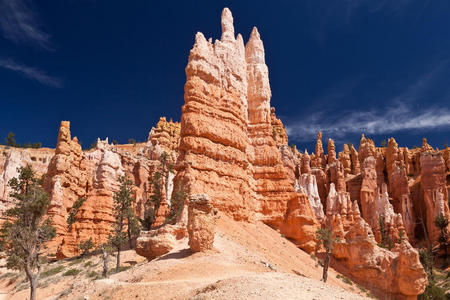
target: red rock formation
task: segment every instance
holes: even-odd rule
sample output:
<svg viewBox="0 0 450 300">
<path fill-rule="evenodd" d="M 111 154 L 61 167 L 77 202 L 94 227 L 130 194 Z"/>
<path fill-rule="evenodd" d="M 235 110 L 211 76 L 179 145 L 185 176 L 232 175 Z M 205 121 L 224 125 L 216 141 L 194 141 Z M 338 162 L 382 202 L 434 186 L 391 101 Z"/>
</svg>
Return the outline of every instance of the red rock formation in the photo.
<svg viewBox="0 0 450 300">
<path fill-rule="evenodd" d="M 189 236 L 189 246 L 192 252 L 201 252 L 213 249 L 215 231 L 217 210 L 211 206 L 209 196 L 205 195 L 190 195 L 188 210 L 188 216 L 187 229 Z"/>
<path fill-rule="evenodd" d="M 212 44 L 205 39 L 202 33 L 197 33 L 194 46 L 190 53 L 188 64 L 186 68 L 185 103 L 182 109 L 180 151 L 177 181 L 183 181 L 191 194 L 210 194 L 212 203 L 215 207 L 239 220 L 252 218 L 258 207 L 252 185 L 250 164 L 247 158 L 246 150 L 250 143 L 247 134 L 248 103 L 246 98 L 247 90 L 247 72 L 244 43 L 241 35 L 234 37 L 233 19 L 231 13 L 228 9 L 224 9 L 222 16 L 222 38 Z M 267 115 L 264 116 L 262 110 L 259 116 L 270 122 L 270 107 L 267 102 L 260 107 L 266 109 Z M 257 106 L 253 106 L 251 110 L 256 111 Z"/>
<path fill-rule="evenodd" d="M 365 159 L 370 156 L 374 156 L 375 157 L 376 148 L 373 140 L 371 139 L 365 138 L 364 134 L 363 133 L 360 141 L 360 145 L 358 151 L 358 155 L 360 166 L 364 161 Z"/>
<path fill-rule="evenodd" d="M 402 299 L 415 299 L 417 295 L 423 292 L 428 283 L 426 274 L 419 260 L 419 256 L 406 239 L 405 239 L 391 251 L 378 247 L 370 226 L 356 213 L 353 215 L 355 220 L 347 232 L 344 232 L 344 239 L 340 242 L 336 244 L 333 250 L 333 255 L 337 261 L 334 265 L 339 271 L 342 266 L 345 268 L 343 272 L 349 275 L 352 279 L 375 292 L 378 296 L 385 297 L 392 297 Z"/>
<path fill-rule="evenodd" d="M 135 250 L 137 254 L 149 259 L 153 259 L 157 257 L 165 254 L 171 251 L 176 245 L 177 234 L 180 239 L 178 232 L 179 228 L 171 225 L 167 225 L 163 227 L 156 230 L 148 231 L 142 231 L 136 242 L 136 246 Z"/>
<path fill-rule="evenodd" d="M 275 114 L 275 108 L 271 106 L 271 122 L 273 130 L 273 137 L 277 146 L 286 145 L 288 144 L 288 138 L 286 130 L 280 119 L 277 118 Z"/>
<path fill-rule="evenodd" d="M 381 187 L 381 191 L 377 184 L 376 160 L 370 155 L 363 163 L 362 172 L 362 181 L 360 201 L 361 201 L 362 215 L 365 220 L 371 227 L 375 233 L 375 237 L 378 243 L 383 242 L 380 230 L 381 222 L 383 222 L 386 234 L 386 239 L 385 243 L 394 245 L 398 241 L 401 236 L 405 236 L 403 223 L 401 214 L 395 214 L 393 207 L 389 201 L 389 197 L 386 184 L 384 182 Z M 389 236 L 390 242 L 387 240 Z"/>
<path fill-rule="evenodd" d="M 356 174 L 360 173 L 360 169 L 359 156 L 358 152 L 356 150 L 353 145 L 351 145 L 350 152 L 351 152 L 352 170 L 352 174 Z"/>
<path fill-rule="evenodd" d="M 359 175 L 354 175 L 347 178 L 346 181 L 347 192 L 349 192 L 351 200 L 354 201 L 360 201 L 360 192 L 362 184 L 362 178 L 361 174 L 357 174 Z"/>
<path fill-rule="evenodd" d="M 338 161 L 336 161 L 332 163 L 328 165 L 327 164 L 326 170 L 328 185 L 328 186 L 332 183 L 334 183 L 335 187 L 336 187 L 337 191 L 346 191 L 345 175 L 343 165 Z"/>
<path fill-rule="evenodd" d="M 430 241 L 433 242 L 437 241 L 439 234 L 439 228 L 434 225 L 434 220 L 438 215 L 443 214 L 448 219 L 450 219 L 450 213 L 448 203 L 448 193 L 446 183 L 446 168 L 442 153 L 429 151 L 427 152 L 423 152 L 420 157 L 421 171 L 421 187 L 424 193 L 423 197 L 426 209 L 426 222 L 428 234 Z"/>
<path fill-rule="evenodd" d="M 433 151 L 434 149 L 427 143 L 427 139 L 425 138 L 423 138 L 422 141 L 422 146 L 421 150 L 422 152 L 429 151 Z"/>
<path fill-rule="evenodd" d="M 316 218 L 320 223 L 324 218 L 324 210 L 319 194 L 316 179 L 314 175 L 310 174 L 302 174 L 298 180 L 298 186 L 296 186 L 296 192 L 303 194 L 308 196 L 308 199 L 312 209 L 313 209 Z"/>
<path fill-rule="evenodd" d="M 206 41 L 201 33 L 197 33 L 195 45 L 191 51 L 188 64 L 186 68 L 185 103 L 182 110 L 180 153 L 177 179 L 186 183 L 191 194 L 210 194 L 212 205 L 239 220 L 255 220 L 255 212 L 259 213 L 259 218 L 272 225 L 278 227 L 284 222 L 283 217 L 289 201 L 295 201 L 296 196 L 294 192 L 295 166 L 288 161 L 293 160 L 292 153 L 281 144 L 288 141 L 283 135 L 282 124 L 273 114 L 270 107 L 271 92 L 268 77 L 268 70 L 264 60 L 264 48 L 258 32 L 255 27 L 244 49 L 242 36 L 234 37 L 233 19 L 229 10 L 225 8 L 222 14 L 222 39 L 212 44 Z"/>
<path fill-rule="evenodd" d="M 301 173 L 303 174 L 308 173 L 312 170 L 311 169 L 310 157 L 307 151 L 305 149 L 305 153 L 302 155 L 301 164 Z"/>
<path fill-rule="evenodd" d="M 57 230 L 57 238 L 50 243 L 51 251 L 57 251 L 57 257 L 61 258 L 73 256 L 79 253 L 77 244 L 92 237 L 95 244 L 106 241 L 114 222 L 113 211 L 113 193 L 119 188 L 118 177 L 124 175 L 133 180 L 136 186 L 134 192 L 134 207 L 138 216 L 143 217 L 145 204 L 153 190 L 149 181 L 160 163 L 158 157 L 165 151 L 169 151 L 169 157 L 176 158 L 169 146 L 163 146 L 169 139 L 176 140 L 176 123 L 170 123 L 160 120 L 159 125 L 160 130 L 153 130 L 147 147 L 145 144 L 128 147 L 120 145 L 110 145 L 107 138 L 105 141 L 98 140 L 96 149 L 83 152 L 75 137 L 71 141 L 70 124 L 64 120 L 61 124 L 55 155 L 50 162 L 46 176 L 45 187 L 49 193 L 51 202 L 49 213 Z M 158 212 L 156 225 L 163 223 L 170 208 L 167 200 L 170 196 L 173 186 L 170 182 L 174 175 L 169 173 L 167 195 L 164 189 L 162 204 Z M 69 229 L 66 222 L 67 216 L 77 198 L 86 198 L 76 216 L 76 221 Z M 155 137 L 155 131 L 160 135 Z M 168 130 L 172 134 L 166 134 Z"/>
<path fill-rule="evenodd" d="M 352 168 L 351 153 L 349 148 L 347 144 L 344 144 L 344 148 L 342 152 L 339 152 L 338 157 L 338 158 L 342 165 L 344 169 L 344 172 L 345 176 L 352 173 Z"/>
<path fill-rule="evenodd" d="M 322 141 L 322 133 L 319 131 L 317 135 L 317 140 L 315 148 L 315 154 L 314 159 L 311 160 L 311 166 L 316 168 L 320 168 L 322 169 L 324 168 L 326 164 L 326 160 L 323 148 Z"/>
<path fill-rule="evenodd" d="M 326 206 L 326 201 L 328 193 L 327 178 L 326 173 L 321 169 L 317 168 L 313 168 L 311 169 L 311 173 L 315 176 L 318 188 L 320 198 L 322 203 L 325 208 Z"/>
<path fill-rule="evenodd" d="M 378 295 L 383 297 L 408 298 L 412 299 L 424 291 L 427 284 L 427 277 L 420 262 L 417 251 L 413 249 L 405 238 L 391 251 L 378 247 L 374 236 L 371 227 L 361 218 L 357 201 L 351 201 L 348 193 L 335 191 L 334 184 L 331 184 L 327 202 L 327 224 L 332 230 L 334 235 L 340 239 L 333 249 L 333 256 L 336 260 L 332 262 L 333 266 L 357 282 L 374 291 Z M 376 172 L 372 171 L 372 175 Z"/>
<path fill-rule="evenodd" d="M 180 131 L 181 127 L 179 122 L 173 122 L 171 119 L 168 123 L 165 117 L 161 117 L 155 127 L 153 127 L 149 133 L 148 140 L 147 144 L 151 143 L 152 146 L 160 145 L 166 152 L 170 152 L 175 150 L 178 148 L 180 139 Z"/>
<path fill-rule="evenodd" d="M 334 143 L 334 142 L 331 138 L 328 140 L 327 153 L 327 163 L 330 164 L 331 164 L 337 161 L 336 156 L 336 151 Z"/>
<path fill-rule="evenodd" d="M 394 210 L 402 215 L 407 234 L 410 239 L 414 241 L 414 228 L 416 220 L 413 211 L 412 202 L 410 198 L 410 191 L 408 181 L 406 165 L 404 159 L 404 155 L 399 148 L 394 138 L 389 138 L 386 156 L 386 168 L 388 176 L 389 188 L 388 190 L 393 199 Z"/>
<path fill-rule="evenodd" d="M 383 183 L 386 183 L 387 179 L 385 178 L 386 168 L 385 155 L 386 157 L 386 148 L 376 148 L 375 156 L 376 162 L 377 183 L 378 187 L 381 187 Z"/>
<path fill-rule="evenodd" d="M 281 226 L 283 222 L 283 212 L 286 211 L 287 203 L 295 198 L 294 187 L 295 176 L 294 171 L 295 166 L 290 164 L 289 160 L 293 161 L 291 150 L 285 145 L 280 145 L 281 151 L 277 147 L 277 145 L 274 139 L 272 123 L 270 116 L 270 102 L 271 94 L 268 73 L 268 69 L 265 63 L 263 42 L 261 40 L 259 34 L 255 26 L 252 31 L 250 38 L 245 48 L 245 57 L 247 65 L 247 88 L 248 116 L 248 136 L 252 147 L 247 148 L 248 159 L 253 168 L 253 177 L 255 181 L 255 185 L 254 190 L 261 206 L 261 213 L 264 215 L 263 220 L 267 223 L 277 227 Z"/>
<path fill-rule="evenodd" d="M 445 161 L 446 167 L 446 171 L 449 172 L 450 172 L 450 149 L 447 145 L 446 147 L 443 151 L 443 158 Z"/>
<path fill-rule="evenodd" d="M 292 240 L 300 248 L 307 252 L 311 252 L 315 249 L 316 241 L 316 231 L 321 227 L 312 209 L 307 195 L 302 194 L 298 194 L 298 196 L 288 202 L 286 214 L 284 222 L 281 227 L 281 232 L 288 238 Z"/>
<path fill-rule="evenodd" d="M 71 140 L 70 126 L 70 122 L 66 121 L 62 121 L 59 131 L 58 140 L 54 156 L 51 161 L 48 168 L 48 172 L 46 176 L 45 186 L 50 196 L 50 207 L 48 213 L 51 217 L 57 231 L 57 235 L 56 239 L 52 241 L 50 245 L 54 247 L 60 244 L 67 232 L 67 225 L 66 220 L 68 212 L 76 200 L 86 196 L 87 185 L 89 185 L 87 177 L 85 160 L 83 160 L 81 147 L 76 137 Z"/>
<path fill-rule="evenodd" d="M 326 213 L 327 217 L 335 215 L 339 215 L 339 218 L 344 218 L 346 219 L 353 215 L 352 208 L 353 210 L 353 204 L 350 199 L 350 197 L 348 193 L 344 191 L 337 191 L 333 182 L 330 185 L 330 190 L 327 199 Z"/>
</svg>

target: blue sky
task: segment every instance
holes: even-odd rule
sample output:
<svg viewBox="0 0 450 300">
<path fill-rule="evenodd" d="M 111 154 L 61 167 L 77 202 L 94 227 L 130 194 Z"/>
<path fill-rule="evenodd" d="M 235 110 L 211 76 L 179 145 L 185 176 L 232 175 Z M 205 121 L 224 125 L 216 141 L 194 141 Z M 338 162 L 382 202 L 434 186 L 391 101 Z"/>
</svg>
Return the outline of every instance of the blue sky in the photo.
<svg viewBox="0 0 450 300">
<path fill-rule="evenodd" d="M 379 0 L 207 1 L 193 1 L 31 0 L 0 0 L 0 102 L 2 110 L 0 121 L 0 140 L 12 130 L 20 143 L 41 141 L 47 146 L 55 147 L 60 120 L 71 120 L 72 134 L 88 146 L 99 137 L 114 139 L 124 144 L 129 138 L 145 140 L 151 128 L 162 115 L 179 121 L 183 99 L 185 76 L 184 70 L 196 31 L 202 31 L 206 37 L 220 38 L 220 14 L 223 7 L 228 6 L 233 13 L 236 33 L 242 33 L 246 41 L 253 26 L 257 26 L 264 42 L 272 92 L 272 105 L 288 129 L 290 140 L 301 148 L 313 149 L 317 130 L 323 130 L 325 139 L 331 136 L 337 141 L 339 150 L 344 142 L 358 144 L 362 131 L 377 143 L 394 135 L 401 146 L 420 145 L 424 135 L 433 146 L 440 148 L 450 140 L 450 0 Z"/>
</svg>

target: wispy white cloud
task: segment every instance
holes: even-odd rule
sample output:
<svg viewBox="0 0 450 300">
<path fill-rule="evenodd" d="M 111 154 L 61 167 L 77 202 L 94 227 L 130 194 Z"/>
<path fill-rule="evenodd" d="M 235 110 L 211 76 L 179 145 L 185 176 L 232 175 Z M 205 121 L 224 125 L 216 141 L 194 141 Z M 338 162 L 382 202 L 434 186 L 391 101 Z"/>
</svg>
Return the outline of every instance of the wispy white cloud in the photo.
<svg viewBox="0 0 450 300">
<path fill-rule="evenodd" d="M 441 127 L 450 127 L 450 109 L 443 107 L 433 107 L 417 111 L 407 104 L 397 104 L 397 107 L 386 107 L 381 110 L 376 110 L 347 112 L 342 114 L 338 117 L 332 117 L 326 116 L 322 113 L 315 114 L 298 122 L 288 123 L 287 127 L 288 135 L 298 141 L 309 141 L 314 140 L 316 135 L 319 130 L 324 132 L 328 136 L 342 138 L 349 134 L 384 134 L 398 132 L 404 130 L 420 130 L 435 129 Z"/>
<path fill-rule="evenodd" d="M 31 8 L 30 4 L 24 0 L 0 0 L 0 26 L 2 29 L 4 37 L 16 43 L 34 44 L 48 50 L 53 50 L 50 41 L 50 35 L 42 30 L 38 16 Z"/>
<path fill-rule="evenodd" d="M 48 75 L 43 71 L 36 68 L 27 66 L 25 65 L 19 64 L 10 59 L 0 59 L 0 67 L 9 70 L 14 71 L 23 75 L 28 78 L 38 81 L 40 83 L 51 87 L 60 88 L 62 87 L 62 81 L 58 78 Z"/>
<path fill-rule="evenodd" d="M 340 139 L 352 134 L 388 134 L 405 130 L 420 131 L 441 128 L 450 128 L 450 93 L 443 91 L 445 96 L 434 104 L 427 104 L 420 106 L 419 102 L 425 99 L 434 82 L 439 79 L 450 63 L 449 61 L 443 61 L 429 71 L 425 73 L 398 95 L 386 101 L 381 101 L 378 107 L 362 110 L 357 107 L 353 110 L 331 109 L 316 109 L 317 112 L 302 116 L 295 120 L 287 120 L 286 125 L 289 136 L 298 141 L 313 141 L 319 129 L 327 136 Z"/>
</svg>

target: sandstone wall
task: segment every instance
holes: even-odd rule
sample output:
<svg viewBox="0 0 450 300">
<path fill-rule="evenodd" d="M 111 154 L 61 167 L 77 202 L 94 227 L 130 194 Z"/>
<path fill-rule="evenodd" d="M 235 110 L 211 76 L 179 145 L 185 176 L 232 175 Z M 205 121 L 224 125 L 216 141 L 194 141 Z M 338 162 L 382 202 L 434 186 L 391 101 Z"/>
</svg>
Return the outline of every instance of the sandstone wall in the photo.
<svg viewBox="0 0 450 300">
<path fill-rule="evenodd" d="M 17 168 L 29 165 L 31 165 L 36 174 L 36 176 L 41 177 L 47 173 L 47 169 L 51 159 L 55 153 L 55 149 L 44 148 L 34 149 L 26 148 L 28 149 L 9 147 L 0 145 L 0 214 L 10 207 L 11 201 L 13 200 L 9 195 L 11 191 L 7 183 L 13 178 L 18 176 Z"/>
<path fill-rule="evenodd" d="M 61 122 L 55 154 L 50 160 L 45 180 L 45 187 L 49 194 L 51 202 L 49 213 L 57 230 L 57 238 L 49 244 L 51 251 L 57 252 L 57 257 L 62 258 L 76 255 L 79 251 L 77 244 L 92 237 L 95 244 L 106 241 L 114 222 L 113 209 L 113 193 L 119 189 L 118 176 L 125 175 L 135 183 L 133 196 L 135 212 L 140 218 L 144 218 L 145 206 L 152 192 L 151 179 L 160 162 L 158 158 L 162 153 L 167 152 L 171 160 L 175 162 L 177 154 L 174 150 L 177 146 L 179 139 L 179 124 L 161 119 L 155 128 L 151 130 L 148 142 L 134 145 L 110 145 L 107 138 L 104 142 L 98 139 L 96 148 L 88 151 L 82 151 L 76 137 L 72 139 L 70 131 L 70 123 L 65 121 Z M 169 200 L 173 185 L 167 181 L 169 195 L 165 195 L 157 215 L 156 226 L 162 224 L 169 211 Z M 68 229 L 66 220 L 68 215 L 75 201 L 80 198 L 86 199 L 76 215 L 76 222 Z M 169 181 L 174 178 L 171 174 Z"/>
</svg>

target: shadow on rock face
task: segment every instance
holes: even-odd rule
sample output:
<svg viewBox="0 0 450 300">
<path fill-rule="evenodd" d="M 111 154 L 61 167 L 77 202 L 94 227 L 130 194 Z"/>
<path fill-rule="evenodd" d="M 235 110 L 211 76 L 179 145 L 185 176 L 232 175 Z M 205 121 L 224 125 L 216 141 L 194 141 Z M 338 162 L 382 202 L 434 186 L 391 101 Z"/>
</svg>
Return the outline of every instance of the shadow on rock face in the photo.
<svg viewBox="0 0 450 300">
<path fill-rule="evenodd" d="M 176 259 L 180 259 L 185 258 L 193 254 L 189 248 L 185 248 L 187 249 L 183 249 L 177 252 L 167 254 L 167 255 L 162 256 L 156 260 L 161 260 Z"/>
</svg>

